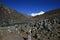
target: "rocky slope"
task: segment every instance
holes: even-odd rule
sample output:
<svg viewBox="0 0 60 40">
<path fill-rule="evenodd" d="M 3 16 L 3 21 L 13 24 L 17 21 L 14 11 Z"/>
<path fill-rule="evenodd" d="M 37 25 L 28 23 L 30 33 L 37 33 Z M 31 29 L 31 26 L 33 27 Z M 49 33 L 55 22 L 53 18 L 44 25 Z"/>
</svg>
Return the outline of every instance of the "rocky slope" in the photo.
<svg viewBox="0 0 60 40">
<path fill-rule="evenodd" d="M 60 9 L 57 9 L 46 12 L 42 15 L 39 15 L 31 18 L 28 16 L 27 16 L 24 14 L 19 13 L 14 10 L 2 5 L 1 3 L 0 5 L 0 25 L 4 25 L 5 27 L 0 27 L 0 40 L 60 40 Z M 11 25 L 8 26 L 5 26 L 6 25 L 8 24 L 16 24 L 14 25 L 9 26 Z"/>
<path fill-rule="evenodd" d="M 5 25 L 18 23 L 24 22 L 28 21 L 30 17 L 28 15 L 21 13 L 17 12 L 17 11 L 7 7 L 0 3 L 0 25 Z"/>
<path fill-rule="evenodd" d="M 45 12 L 43 15 L 38 15 L 34 17 L 31 18 L 36 21 L 37 21 L 41 19 L 47 19 L 52 20 L 50 19 L 56 18 L 60 19 L 60 8 L 57 8 L 59 9 L 55 9 L 50 11 Z"/>
<path fill-rule="evenodd" d="M 53 10 L 46 12 L 42 15 L 40 15 L 33 17 L 33 20 L 35 21 L 35 25 L 31 28 L 33 28 L 32 31 L 32 39 L 35 40 L 59 40 L 60 38 L 60 9 L 56 9 L 54 10 Z"/>
</svg>

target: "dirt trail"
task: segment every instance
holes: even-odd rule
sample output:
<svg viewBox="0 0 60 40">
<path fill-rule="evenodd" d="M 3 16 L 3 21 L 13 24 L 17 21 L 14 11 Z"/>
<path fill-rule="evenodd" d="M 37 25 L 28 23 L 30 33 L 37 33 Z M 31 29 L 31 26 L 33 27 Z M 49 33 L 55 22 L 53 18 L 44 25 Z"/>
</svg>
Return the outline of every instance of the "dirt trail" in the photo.
<svg viewBox="0 0 60 40">
<path fill-rule="evenodd" d="M 4 35 L 2 38 L 2 40 L 24 40 L 24 39 L 16 34 L 6 34 L 8 35 Z M 1 40 L 1 39 L 0 38 L 0 40 Z"/>
</svg>

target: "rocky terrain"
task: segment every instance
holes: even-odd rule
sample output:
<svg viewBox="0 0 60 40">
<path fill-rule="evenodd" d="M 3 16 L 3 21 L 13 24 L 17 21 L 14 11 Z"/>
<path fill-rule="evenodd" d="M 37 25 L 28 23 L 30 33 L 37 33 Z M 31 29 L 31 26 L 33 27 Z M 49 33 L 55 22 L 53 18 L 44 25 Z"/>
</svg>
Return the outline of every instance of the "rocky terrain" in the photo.
<svg viewBox="0 0 60 40">
<path fill-rule="evenodd" d="M 17 11 L 2 5 L 0 2 L 0 40 L 59 40 L 60 38 L 60 9 L 57 9 L 46 12 L 44 14 L 35 16 L 36 17 L 31 17 L 21 13 L 17 12 Z"/>
<path fill-rule="evenodd" d="M 26 15 L 27 14 L 20 13 L 13 9 L 9 8 L 5 6 L 1 3 L 0 4 L 0 26 L 5 26 L 6 25 L 18 23 L 23 22 L 27 22 L 29 20 L 30 16 Z"/>
</svg>

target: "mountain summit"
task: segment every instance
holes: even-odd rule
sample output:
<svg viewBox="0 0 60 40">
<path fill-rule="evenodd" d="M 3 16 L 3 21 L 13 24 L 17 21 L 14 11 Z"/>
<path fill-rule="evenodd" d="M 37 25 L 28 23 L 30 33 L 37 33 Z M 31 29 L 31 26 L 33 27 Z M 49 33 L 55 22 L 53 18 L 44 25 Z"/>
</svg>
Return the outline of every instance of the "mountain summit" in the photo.
<svg viewBox="0 0 60 40">
<path fill-rule="evenodd" d="M 48 11 L 41 15 L 38 15 L 34 17 L 31 18 L 36 21 L 43 19 L 51 19 L 56 18 L 60 19 L 60 8 L 56 9 Z"/>
</svg>

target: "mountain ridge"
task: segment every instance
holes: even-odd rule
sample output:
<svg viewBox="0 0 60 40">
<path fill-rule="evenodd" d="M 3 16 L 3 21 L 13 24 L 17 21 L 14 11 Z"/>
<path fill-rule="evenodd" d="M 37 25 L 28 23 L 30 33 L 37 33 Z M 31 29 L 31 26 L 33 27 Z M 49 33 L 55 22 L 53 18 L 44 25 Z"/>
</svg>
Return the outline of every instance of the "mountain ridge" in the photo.
<svg viewBox="0 0 60 40">
<path fill-rule="evenodd" d="M 43 19 L 47 18 L 47 19 L 51 18 L 51 19 L 56 17 L 59 18 L 60 18 L 60 8 L 59 8 L 57 9 L 56 9 L 48 11 L 41 15 L 38 15 L 34 17 L 31 18 L 36 21 L 38 21 L 39 19 Z M 37 19 L 38 20 L 36 20 L 36 19 Z"/>
<path fill-rule="evenodd" d="M 3 5 L 4 4 L 0 3 L 0 15 L 1 13 L 0 18 L 0 24 L 2 25 L 13 24 L 18 23 L 31 22 L 36 22 L 42 19 L 50 19 L 50 20 L 56 17 L 58 18 L 60 18 L 60 8 L 49 11 L 45 12 L 44 14 L 35 16 L 33 17 L 20 12 L 18 12 L 15 10 Z M 59 20 L 60 20 L 60 19 L 59 19 Z"/>
<path fill-rule="evenodd" d="M 9 8 L 5 6 L 2 6 L 4 5 L 0 3 L 0 11 L 1 17 L 0 15 L 1 21 L 0 19 L 1 23 L 0 24 L 11 24 L 15 23 L 26 22 L 27 19 L 28 21 L 30 17 L 27 15 L 16 11 L 16 10 Z"/>
</svg>

